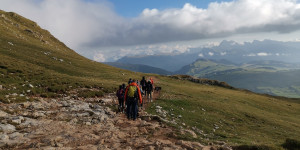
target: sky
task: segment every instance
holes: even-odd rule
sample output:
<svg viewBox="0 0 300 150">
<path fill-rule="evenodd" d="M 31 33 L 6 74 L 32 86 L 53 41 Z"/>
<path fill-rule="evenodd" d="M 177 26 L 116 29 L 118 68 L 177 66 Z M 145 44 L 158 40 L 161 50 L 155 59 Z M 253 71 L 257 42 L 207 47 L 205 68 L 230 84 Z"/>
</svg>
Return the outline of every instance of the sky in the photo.
<svg viewBox="0 0 300 150">
<path fill-rule="evenodd" d="M 240 42 L 269 39 L 283 41 L 295 41 L 300 39 L 300 4 L 299 0 L 212 0 L 103 0 L 0 0 L 0 9 L 6 11 L 12 11 L 17 13 L 36 22 L 43 28 L 49 31 L 57 38 L 80 54 L 93 60 L 101 62 L 108 61 L 114 61 L 124 56 L 133 55 L 146 55 L 180 52 L 186 52 L 191 48 L 206 45 L 215 45 L 219 43 L 223 40 L 232 40 Z"/>
</svg>

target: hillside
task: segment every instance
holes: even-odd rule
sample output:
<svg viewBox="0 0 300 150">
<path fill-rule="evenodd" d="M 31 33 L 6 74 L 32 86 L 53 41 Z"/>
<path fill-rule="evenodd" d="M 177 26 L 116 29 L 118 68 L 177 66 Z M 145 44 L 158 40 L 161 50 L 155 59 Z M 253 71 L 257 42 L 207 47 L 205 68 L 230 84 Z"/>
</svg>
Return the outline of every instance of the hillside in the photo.
<svg viewBox="0 0 300 150">
<path fill-rule="evenodd" d="M 280 148 L 287 138 L 300 139 L 300 107 L 299 100 L 263 95 L 233 88 L 225 83 L 209 80 L 203 82 L 193 83 L 204 80 L 195 79 L 187 80 L 188 77 L 135 73 L 106 65 L 82 57 L 59 41 L 47 31 L 42 29 L 35 23 L 14 13 L 0 12 L 0 133 L 0 149 L 44 149 L 48 148 L 75 149 L 115 149 L 119 148 L 126 149 L 200 149 L 212 143 L 208 148 L 227 147 L 245 145 Z M 141 79 L 142 76 L 153 77 L 155 86 L 160 86 L 162 89 L 154 103 L 149 104 L 141 114 L 137 122 L 126 120 L 124 114 L 116 114 L 115 89 L 121 84 L 127 82 L 128 78 Z"/>
<path fill-rule="evenodd" d="M 119 68 L 128 70 L 136 72 L 149 73 L 164 75 L 171 75 L 174 73 L 165 70 L 163 69 L 158 68 L 145 65 L 135 64 L 120 63 L 114 62 L 105 62 L 105 64 Z"/>
<path fill-rule="evenodd" d="M 260 93 L 264 93 L 273 95 L 290 97 L 295 98 L 300 98 L 300 91 L 299 68 L 298 64 L 289 63 L 278 61 L 256 61 L 240 64 L 235 64 L 225 60 L 216 60 L 198 59 L 194 63 L 185 66 L 175 73 L 180 74 L 185 74 L 205 78 L 227 82 L 229 84 L 235 87 L 249 90 Z"/>
<path fill-rule="evenodd" d="M 256 94 L 248 91 L 238 90 L 234 90 L 217 86 L 211 86 L 208 84 L 193 83 L 186 79 L 189 77 L 179 77 L 174 78 L 164 78 L 160 80 L 163 90 L 159 100 L 156 101 L 151 107 L 150 112 L 158 114 L 170 120 L 170 124 L 179 128 L 184 128 L 186 127 L 194 131 L 198 136 L 196 139 L 202 141 L 208 141 L 212 139 L 216 141 L 227 141 L 232 144 L 263 145 L 268 145 L 279 146 L 287 137 L 292 138 L 299 139 L 299 134 L 300 114 L 299 110 L 300 106 L 299 100 L 295 100 Z M 194 139 L 193 137 L 183 135 L 182 138 L 187 139 Z M 163 107 L 161 111 L 157 111 L 157 106 Z"/>
<path fill-rule="evenodd" d="M 197 59 L 196 61 L 191 64 L 187 65 L 183 67 L 179 70 L 174 73 L 179 74 L 185 74 L 201 77 L 205 76 L 207 74 L 216 73 L 214 72 L 222 71 L 238 69 L 238 66 L 235 64 L 224 60 L 224 62 L 214 60 L 210 60 L 201 58 L 202 59 Z"/>
<path fill-rule="evenodd" d="M 0 56 L 0 72 L 1 76 L 0 80 L 0 84 L 4 90 L 0 90 L 0 99 L 3 100 L 4 96 L 14 94 L 12 93 L 27 95 L 29 96 L 39 94 L 45 96 L 54 96 L 58 93 L 64 93 L 69 90 L 80 87 L 93 87 L 99 90 L 103 89 L 103 92 L 111 91 L 122 81 L 127 80 L 128 76 L 131 72 L 119 69 L 87 59 L 79 55 L 59 41 L 47 31 L 42 29 L 35 23 L 14 13 L 6 13 L 2 11 L 0 13 L 0 43 L 1 47 Z M 16 99 L 24 99 L 25 97 L 16 96 L 11 98 Z M 139 74 L 132 74 L 133 77 Z"/>
</svg>

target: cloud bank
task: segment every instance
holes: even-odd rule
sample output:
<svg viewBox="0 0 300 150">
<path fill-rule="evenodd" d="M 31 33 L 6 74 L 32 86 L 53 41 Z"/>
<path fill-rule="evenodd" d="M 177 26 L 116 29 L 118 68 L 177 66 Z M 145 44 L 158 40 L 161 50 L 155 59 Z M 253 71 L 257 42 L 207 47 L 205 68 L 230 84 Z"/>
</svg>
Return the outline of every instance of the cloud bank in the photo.
<svg viewBox="0 0 300 150">
<path fill-rule="evenodd" d="M 225 37 L 237 34 L 266 32 L 289 33 L 300 29 L 300 5 L 297 0 L 236 0 L 231 2 L 211 3 L 206 9 L 198 8 L 188 3 L 181 8 L 161 10 L 147 8 L 138 16 L 134 18 L 124 18 L 115 12 L 113 6 L 110 2 L 103 0 L 96 1 L 76 0 L 0 0 L 0 9 L 7 11 L 13 11 L 35 21 L 41 26 L 49 31 L 68 46 L 78 51 L 100 49 L 104 47 L 121 46 L 128 46 L 154 44 L 168 42 Z M 106 56 L 99 55 L 94 58 L 100 60 L 104 60 Z"/>
<path fill-rule="evenodd" d="M 110 37 L 119 28 L 123 21 L 123 18 L 119 16 L 114 12 L 112 4 L 104 0 L 96 1 L 72 0 L 4 0 L 0 0 L 0 9 L 7 11 L 12 11 L 17 13 L 36 22 L 43 28 L 48 30 L 56 37 L 72 48 L 76 49 L 80 49 L 83 44 L 91 42 L 94 38 L 101 37 L 103 40 L 106 37 Z"/>
<path fill-rule="evenodd" d="M 218 3 L 211 3 L 207 9 L 201 9 L 187 3 L 180 9 L 169 9 L 161 11 L 154 9 L 146 9 L 136 18 L 123 22 L 122 28 L 117 29 L 109 36 L 99 36 L 89 43 L 94 46 L 111 45 L 124 45 L 147 44 L 176 41 L 185 41 L 190 40 L 223 37 L 229 36 L 235 34 L 262 32 L 268 32 L 289 33 L 300 29 L 300 5 L 295 0 L 278 0 L 275 2 L 272 0 L 239 0 L 237 1 Z"/>
</svg>

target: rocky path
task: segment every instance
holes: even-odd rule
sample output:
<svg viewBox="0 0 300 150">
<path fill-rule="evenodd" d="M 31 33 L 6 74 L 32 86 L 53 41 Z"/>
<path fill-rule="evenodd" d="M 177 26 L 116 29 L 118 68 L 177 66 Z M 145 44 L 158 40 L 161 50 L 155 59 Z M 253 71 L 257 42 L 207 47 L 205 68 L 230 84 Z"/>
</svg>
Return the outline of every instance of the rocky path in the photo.
<svg viewBox="0 0 300 150">
<path fill-rule="evenodd" d="M 212 147 L 205 147 L 199 143 L 179 140 L 176 140 L 174 130 L 158 120 L 156 120 L 145 112 L 135 121 L 127 120 L 124 114 L 121 113 L 117 114 L 109 108 L 113 106 L 115 97 L 108 95 L 103 98 L 76 99 L 68 97 L 57 99 L 48 99 L 38 98 L 39 101 L 19 103 L 17 104 L 0 104 L 0 149 L 87 149 L 91 150 L 95 149 L 151 149 L 209 149 Z"/>
</svg>

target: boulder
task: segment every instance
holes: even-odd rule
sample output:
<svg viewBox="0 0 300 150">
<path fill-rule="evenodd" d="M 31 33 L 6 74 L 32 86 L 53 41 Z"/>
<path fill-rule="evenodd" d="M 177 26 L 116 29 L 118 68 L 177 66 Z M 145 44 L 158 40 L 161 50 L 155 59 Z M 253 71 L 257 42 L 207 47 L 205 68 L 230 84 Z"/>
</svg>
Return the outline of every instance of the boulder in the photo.
<svg viewBox="0 0 300 150">
<path fill-rule="evenodd" d="M 5 117 L 9 115 L 5 112 L 1 110 L 0 111 L 0 117 Z"/>
<path fill-rule="evenodd" d="M 5 141 L 9 140 L 9 136 L 5 134 L 0 134 L 0 141 Z"/>
<path fill-rule="evenodd" d="M 16 132 L 16 130 L 15 126 L 8 124 L 0 124 L 0 129 L 5 133 L 13 133 L 15 130 Z"/>
<path fill-rule="evenodd" d="M 106 104 L 114 102 L 113 101 L 113 99 L 107 98 L 103 99 L 102 99 L 99 101 Z"/>
<path fill-rule="evenodd" d="M 148 150 L 155 150 L 155 147 L 153 146 L 149 146 L 145 149 Z"/>
<path fill-rule="evenodd" d="M 24 137 L 24 135 L 18 132 L 14 132 L 14 133 L 8 135 L 11 140 L 20 139 Z"/>
<path fill-rule="evenodd" d="M 78 122 L 78 119 L 77 118 L 72 118 L 74 119 L 70 120 L 71 123 L 75 123 L 74 124 Z"/>
<path fill-rule="evenodd" d="M 162 109 L 162 107 L 160 106 L 156 106 L 156 109 Z"/>
<path fill-rule="evenodd" d="M 27 85 L 31 88 L 35 87 L 31 84 Z"/>
<path fill-rule="evenodd" d="M 30 102 L 25 102 L 20 104 L 23 108 L 27 108 L 32 104 Z"/>
<path fill-rule="evenodd" d="M 35 112 L 31 115 L 35 118 L 44 117 L 46 115 L 42 112 Z"/>
<path fill-rule="evenodd" d="M 63 107 L 71 107 L 71 104 L 66 101 L 62 101 L 61 103 Z"/>
<path fill-rule="evenodd" d="M 148 134 L 148 132 L 146 128 L 144 127 L 143 127 L 139 129 L 141 134 L 145 134 L 143 135 Z"/>
<path fill-rule="evenodd" d="M 25 120 L 21 125 L 26 127 L 37 126 L 39 124 L 38 120 L 29 118 L 25 118 Z"/>
<path fill-rule="evenodd" d="M 16 124 L 21 124 L 24 119 L 24 117 L 20 116 L 16 116 L 18 117 L 13 117 L 11 121 Z"/>
<path fill-rule="evenodd" d="M 45 107 L 41 104 L 43 103 L 37 102 L 33 103 L 31 103 L 31 104 L 28 108 L 32 110 L 43 110 L 44 108 Z"/>
<path fill-rule="evenodd" d="M 83 104 L 78 104 L 71 106 L 71 111 L 84 111 L 91 110 L 88 103 L 81 103 Z"/>
</svg>

